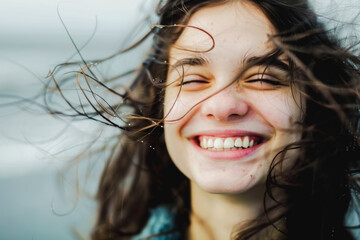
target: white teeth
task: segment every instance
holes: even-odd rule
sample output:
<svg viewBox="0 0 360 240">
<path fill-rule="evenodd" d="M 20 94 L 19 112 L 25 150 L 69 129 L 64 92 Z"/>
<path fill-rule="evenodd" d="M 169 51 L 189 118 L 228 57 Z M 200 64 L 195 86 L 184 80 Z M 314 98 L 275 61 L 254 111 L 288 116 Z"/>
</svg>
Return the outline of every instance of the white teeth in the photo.
<svg viewBox="0 0 360 240">
<path fill-rule="evenodd" d="M 241 138 L 237 138 L 235 141 L 235 142 L 234 146 L 236 147 L 240 147 L 238 148 L 242 147 L 242 142 Z"/>
<path fill-rule="evenodd" d="M 216 138 L 214 142 L 214 148 L 219 149 L 225 148 L 224 147 L 224 143 L 222 139 L 220 138 Z"/>
<path fill-rule="evenodd" d="M 242 138 L 239 137 L 235 138 L 234 137 L 222 138 L 206 137 L 202 137 L 200 143 L 199 143 L 201 147 L 202 148 L 210 150 L 219 150 L 217 151 L 226 150 L 237 150 L 243 148 L 253 147 L 256 144 L 253 138 L 250 140 L 249 136 L 246 136 Z"/>
<path fill-rule="evenodd" d="M 249 147 L 249 138 L 247 135 L 245 138 L 244 136 L 243 143 L 243 148 L 245 148 Z"/>
<path fill-rule="evenodd" d="M 234 140 L 231 138 L 226 138 L 223 145 L 224 148 L 233 148 L 234 146 Z"/>
<path fill-rule="evenodd" d="M 201 143 L 200 141 L 200 146 L 203 148 L 207 148 L 207 142 L 206 138 L 202 138 Z"/>
<path fill-rule="evenodd" d="M 211 139 L 208 139 L 207 144 L 207 148 L 213 148 L 214 146 L 214 144 L 213 139 L 209 138 Z"/>
</svg>

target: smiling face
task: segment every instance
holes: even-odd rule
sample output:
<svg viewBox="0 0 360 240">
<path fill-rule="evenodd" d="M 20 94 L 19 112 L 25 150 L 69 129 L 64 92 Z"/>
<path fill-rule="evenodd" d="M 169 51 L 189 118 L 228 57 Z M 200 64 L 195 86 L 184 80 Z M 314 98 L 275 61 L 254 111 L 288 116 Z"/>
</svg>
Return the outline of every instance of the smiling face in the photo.
<svg viewBox="0 0 360 240">
<path fill-rule="evenodd" d="M 165 139 L 168 151 L 176 166 L 195 184 L 206 191 L 214 193 L 243 193 L 252 188 L 263 185 L 270 164 L 275 155 L 288 144 L 300 139 L 300 132 L 295 130 L 295 122 L 300 120 L 301 116 L 298 104 L 300 100 L 299 94 L 290 92 L 285 57 L 281 56 L 269 65 L 258 64 L 248 69 L 239 77 L 246 64 L 271 52 L 275 48 L 268 40 L 268 36 L 274 34 L 275 30 L 263 13 L 254 6 L 240 1 L 234 1 L 226 4 L 204 8 L 198 11 L 190 18 L 189 25 L 203 29 L 211 34 L 215 41 L 215 46 L 211 51 L 199 53 L 185 49 L 206 50 L 211 46 L 211 40 L 204 32 L 190 28 L 186 28 L 170 51 L 169 61 L 170 65 L 167 81 L 170 85 L 166 88 L 164 104 L 165 120 Z M 297 153 L 289 151 L 286 156 L 286 162 L 294 162 Z"/>
</svg>

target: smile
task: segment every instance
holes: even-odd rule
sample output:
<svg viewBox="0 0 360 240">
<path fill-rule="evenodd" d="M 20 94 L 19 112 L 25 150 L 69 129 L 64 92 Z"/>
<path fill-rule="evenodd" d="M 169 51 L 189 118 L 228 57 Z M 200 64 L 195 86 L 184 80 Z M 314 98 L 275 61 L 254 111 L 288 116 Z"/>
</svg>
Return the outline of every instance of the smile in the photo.
<svg viewBox="0 0 360 240">
<path fill-rule="evenodd" d="M 228 131 L 229 135 L 225 133 L 226 131 L 222 131 L 217 134 L 212 133 L 211 135 L 208 133 L 203 135 L 199 135 L 191 137 L 190 140 L 195 147 L 199 153 L 205 156 L 210 159 L 216 160 L 227 161 L 239 161 L 237 160 L 245 161 L 249 161 L 254 158 L 250 157 L 250 156 L 254 155 L 263 144 L 267 142 L 268 139 L 262 136 L 255 134 L 244 134 L 238 135 L 233 132 L 235 131 Z"/>
<path fill-rule="evenodd" d="M 199 136 L 198 139 L 198 143 L 201 148 L 204 149 L 215 151 L 227 151 L 244 149 L 253 147 L 259 144 L 260 144 L 261 140 L 259 137 L 255 136 L 251 136 L 231 137 L 223 137 L 203 136 Z"/>
</svg>

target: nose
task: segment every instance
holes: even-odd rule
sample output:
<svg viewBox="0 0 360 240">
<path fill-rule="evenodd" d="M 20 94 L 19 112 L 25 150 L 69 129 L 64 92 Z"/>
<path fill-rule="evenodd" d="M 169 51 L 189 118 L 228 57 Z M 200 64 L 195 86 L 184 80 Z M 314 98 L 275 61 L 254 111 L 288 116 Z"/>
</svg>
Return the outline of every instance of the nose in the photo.
<svg viewBox="0 0 360 240">
<path fill-rule="evenodd" d="M 239 119 L 243 117 L 248 114 L 250 107 L 248 103 L 244 98 L 242 94 L 236 90 L 234 86 L 229 86 L 207 99 L 203 102 L 201 107 L 201 111 L 204 116 L 208 118 L 213 119 L 220 121 L 231 121 Z"/>
</svg>

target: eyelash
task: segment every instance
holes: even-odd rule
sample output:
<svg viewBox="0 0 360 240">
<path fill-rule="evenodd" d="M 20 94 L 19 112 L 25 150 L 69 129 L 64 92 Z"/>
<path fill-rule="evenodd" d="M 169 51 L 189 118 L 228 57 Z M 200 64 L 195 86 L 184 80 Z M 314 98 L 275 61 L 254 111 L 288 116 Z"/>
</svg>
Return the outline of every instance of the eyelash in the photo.
<svg viewBox="0 0 360 240">
<path fill-rule="evenodd" d="M 255 79 L 247 80 L 246 82 L 250 83 L 257 82 L 262 82 L 275 86 L 284 86 L 286 85 L 280 82 L 281 81 L 274 80 L 263 78 L 259 78 Z"/>
<path fill-rule="evenodd" d="M 183 81 L 178 85 L 184 85 L 192 83 L 209 83 L 207 81 L 203 80 L 191 80 L 187 81 Z"/>
<path fill-rule="evenodd" d="M 251 87 L 262 89 L 271 89 L 278 88 L 283 86 L 287 86 L 287 84 L 275 78 L 262 75 L 254 78 L 243 81 L 248 84 L 250 88 Z M 190 88 L 194 88 L 198 89 L 200 87 L 206 85 L 198 85 L 190 86 L 190 84 L 205 84 L 210 83 L 206 80 L 193 78 L 193 80 L 187 80 L 183 79 L 183 81 L 176 85 L 179 86 L 189 86 Z"/>
</svg>

